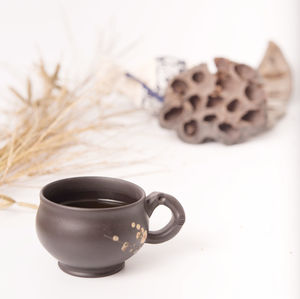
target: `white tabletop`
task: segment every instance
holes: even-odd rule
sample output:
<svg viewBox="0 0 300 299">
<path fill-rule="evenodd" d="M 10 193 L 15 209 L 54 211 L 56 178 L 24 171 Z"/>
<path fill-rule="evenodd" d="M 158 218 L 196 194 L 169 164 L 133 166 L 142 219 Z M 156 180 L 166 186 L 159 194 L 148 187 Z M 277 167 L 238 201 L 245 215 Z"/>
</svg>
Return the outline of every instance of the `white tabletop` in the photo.
<svg viewBox="0 0 300 299">
<path fill-rule="evenodd" d="M 56 260 L 48 254 L 39 242 L 35 232 L 35 211 L 16 207 L 0 212 L 0 298 L 11 299 L 29 298 L 34 299 L 73 298 L 143 298 L 268 299 L 299 299 L 299 254 L 300 250 L 299 201 L 299 106 L 298 91 L 294 95 L 285 118 L 272 130 L 243 144 L 230 146 L 213 143 L 202 145 L 188 145 L 179 141 L 173 133 L 160 128 L 156 119 L 142 112 L 137 118 L 143 122 L 130 137 L 130 142 L 153 159 L 127 167 L 100 170 L 92 173 L 125 178 L 140 185 L 146 192 L 161 191 L 172 194 L 180 200 L 186 212 L 186 222 L 182 230 L 174 239 L 159 245 L 146 244 L 135 256 L 126 262 L 125 269 L 115 275 L 103 278 L 86 279 L 70 276 L 58 269 Z M 39 53 L 51 64 L 59 59 L 68 63 L 72 61 L 83 69 L 87 68 L 87 61 L 95 54 L 100 30 L 114 27 L 117 42 L 123 43 L 141 36 L 142 40 L 135 50 L 138 54 L 120 62 L 129 68 L 157 55 L 170 54 L 198 63 L 222 55 L 256 65 L 270 37 L 283 47 L 296 73 L 299 69 L 297 34 L 297 0 L 275 1 L 218 1 L 214 0 L 192 1 L 133 1 L 36 1 L 0 1 L 0 30 L 1 94 L 5 91 L 6 86 L 15 82 L 21 86 L 23 77 L 33 61 L 37 62 Z M 39 188 L 51 178 L 26 181 L 26 187 L 9 189 L 9 194 L 20 200 L 38 203 Z M 167 222 L 170 214 L 166 208 L 157 209 L 151 220 L 151 229 L 159 228 Z M 111 15 L 114 26 L 108 26 Z M 126 151 L 119 154 L 126 156 Z"/>
</svg>

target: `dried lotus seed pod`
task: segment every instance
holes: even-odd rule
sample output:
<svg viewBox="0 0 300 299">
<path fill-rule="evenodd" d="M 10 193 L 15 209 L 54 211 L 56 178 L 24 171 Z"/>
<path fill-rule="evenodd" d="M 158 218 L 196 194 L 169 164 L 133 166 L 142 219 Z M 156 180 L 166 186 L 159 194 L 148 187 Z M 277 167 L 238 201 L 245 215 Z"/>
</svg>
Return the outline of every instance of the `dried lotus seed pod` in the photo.
<svg viewBox="0 0 300 299">
<path fill-rule="evenodd" d="M 261 79 L 257 71 L 250 67 L 244 64 L 238 64 L 224 58 L 216 58 L 215 62 L 217 69 L 217 74 L 211 74 L 205 64 L 203 64 L 181 73 L 172 80 L 170 82 L 165 95 L 165 102 L 160 114 L 160 124 L 166 128 L 176 129 L 179 138 L 188 143 L 203 143 L 209 141 L 217 141 L 226 144 L 233 144 L 242 142 L 252 136 L 257 134 L 265 129 L 267 120 L 266 109 L 266 97 L 261 83 Z"/>
<path fill-rule="evenodd" d="M 163 128 L 171 129 L 175 129 L 180 122 L 180 118 L 181 120 L 185 115 L 189 115 L 192 111 L 192 106 L 187 103 L 185 103 L 179 100 L 168 103 L 166 103 L 162 108 L 160 112 L 159 118 L 160 124 Z"/>
<path fill-rule="evenodd" d="M 204 100 L 210 92 L 211 93 L 215 86 L 216 77 L 209 72 L 206 64 L 202 64 L 189 70 L 183 72 L 178 75 L 172 80 L 170 81 L 165 94 L 165 101 L 159 116 L 159 120 L 162 127 L 172 129 L 176 128 L 181 119 L 199 109 L 204 105 Z"/>
</svg>

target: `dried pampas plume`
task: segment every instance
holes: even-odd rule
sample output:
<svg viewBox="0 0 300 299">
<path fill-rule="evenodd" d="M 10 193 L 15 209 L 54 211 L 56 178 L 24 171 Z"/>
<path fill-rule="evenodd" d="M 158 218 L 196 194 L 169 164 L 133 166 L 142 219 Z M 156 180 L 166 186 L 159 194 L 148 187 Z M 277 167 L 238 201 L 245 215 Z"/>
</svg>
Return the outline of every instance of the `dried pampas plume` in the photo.
<svg viewBox="0 0 300 299">
<path fill-rule="evenodd" d="M 12 93 L 22 103 L 14 107 L 9 118 L 1 130 L 0 151 L 0 208 L 6 208 L 14 204 L 34 208 L 38 206 L 31 204 L 18 202 L 3 193 L 4 187 L 27 177 L 53 173 L 66 166 L 71 161 L 83 154 L 76 149 L 76 145 L 81 145 L 82 134 L 89 131 L 100 131 L 110 129 L 114 127 L 110 122 L 111 118 L 122 115 L 131 111 L 113 111 L 106 107 L 100 100 L 102 94 L 89 79 L 71 90 L 59 79 L 60 69 L 59 63 L 52 74 L 47 73 L 43 61 L 38 67 L 39 77 L 43 84 L 41 96 L 34 97 L 32 80 L 27 80 L 27 93 L 25 97 L 15 89 L 11 88 Z M 66 150 L 71 148 L 76 150 L 66 155 Z M 103 87 L 106 94 L 113 91 Z M 97 81 L 98 87 L 102 82 Z M 104 82 L 107 86 L 109 86 L 109 82 Z"/>
</svg>

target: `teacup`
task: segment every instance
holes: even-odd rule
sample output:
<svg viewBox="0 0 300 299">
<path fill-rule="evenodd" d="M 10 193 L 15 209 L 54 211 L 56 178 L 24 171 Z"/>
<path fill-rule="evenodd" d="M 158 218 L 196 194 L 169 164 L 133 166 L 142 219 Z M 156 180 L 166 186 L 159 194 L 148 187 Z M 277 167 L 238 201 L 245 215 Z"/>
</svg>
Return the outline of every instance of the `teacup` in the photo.
<svg viewBox="0 0 300 299">
<path fill-rule="evenodd" d="M 172 196 L 164 193 L 154 192 L 147 196 L 142 188 L 125 180 L 103 177 L 75 177 L 52 182 L 42 189 L 40 195 L 40 204 L 37 215 L 36 222 L 37 234 L 42 244 L 58 261 L 58 265 L 63 271 L 72 275 L 84 277 L 99 277 L 114 274 L 123 268 L 126 260 L 132 256 L 146 243 L 162 243 L 172 238 L 178 233 L 185 221 L 184 211 L 180 203 Z M 165 205 L 172 211 L 172 217 L 169 223 L 163 228 L 157 231 L 149 231 L 149 218 L 158 205 Z"/>
</svg>

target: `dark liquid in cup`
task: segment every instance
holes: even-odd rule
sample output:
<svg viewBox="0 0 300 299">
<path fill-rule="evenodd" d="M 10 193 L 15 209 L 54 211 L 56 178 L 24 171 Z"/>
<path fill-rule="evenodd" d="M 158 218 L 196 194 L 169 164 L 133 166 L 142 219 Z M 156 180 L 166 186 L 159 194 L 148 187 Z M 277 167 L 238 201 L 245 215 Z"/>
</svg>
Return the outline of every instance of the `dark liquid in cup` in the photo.
<svg viewBox="0 0 300 299">
<path fill-rule="evenodd" d="M 75 200 L 71 200 L 62 202 L 60 204 L 67 206 L 73 207 L 84 208 L 92 208 L 90 209 L 97 208 L 109 208 L 118 207 L 126 205 L 126 203 L 121 201 L 110 199 L 79 199 Z"/>
</svg>

